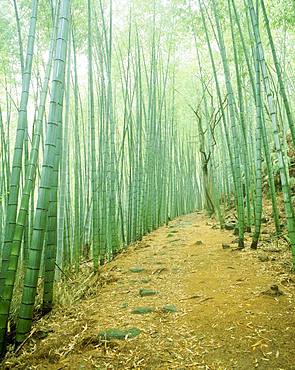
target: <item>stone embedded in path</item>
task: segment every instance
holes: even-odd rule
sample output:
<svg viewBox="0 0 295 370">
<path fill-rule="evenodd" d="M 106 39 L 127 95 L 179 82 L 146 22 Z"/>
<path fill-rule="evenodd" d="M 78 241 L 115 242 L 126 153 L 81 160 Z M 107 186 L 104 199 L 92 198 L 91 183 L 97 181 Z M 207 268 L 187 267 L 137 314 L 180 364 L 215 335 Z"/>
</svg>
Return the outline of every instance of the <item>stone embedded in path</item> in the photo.
<svg viewBox="0 0 295 370">
<path fill-rule="evenodd" d="M 197 245 L 204 245 L 204 244 L 201 240 L 197 240 L 195 244 L 195 245 L 199 246 Z"/>
<path fill-rule="evenodd" d="M 151 307 L 139 307 L 135 308 L 131 313 L 134 314 L 146 314 L 151 313 L 155 311 L 155 309 Z"/>
<path fill-rule="evenodd" d="M 135 327 L 133 328 L 125 329 L 123 330 L 114 328 L 106 329 L 106 330 L 99 333 L 98 336 L 101 339 L 107 340 L 118 339 L 122 340 L 125 339 L 129 338 L 133 338 L 137 336 L 141 333 L 141 330 Z"/>
<path fill-rule="evenodd" d="M 182 221 L 178 224 L 181 226 L 189 226 L 193 225 L 193 222 L 191 221 Z"/>
<path fill-rule="evenodd" d="M 153 296 L 158 294 L 158 292 L 154 290 L 146 289 L 143 288 L 139 290 L 139 295 L 142 297 L 149 296 Z"/>
<path fill-rule="evenodd" d="M 266 252 L 271 252 L 278 253 L 282 252 L 282 250 L 278 248 L 272 247 L 266 247 L 261 249 Z"/>
<path fill-rule="evenodd" d="M 236 225 L 234 222 L 229 222 L 225 224 L 224 227 L 226 230 L 234 230 Z"/>
<path fill-rule="evenodd" d="M 176 313 L 177 311 L 177 310 L 176 306 L 171 304 L 168 304 L 164 306 L 162 310 L 167 313 Z"/>
<path fill-rule="evenodd" d="M 138 267 L 132 267 L 128 270 L 131 272 L 136 273 L 144 272 L 146 270 L 144 268 Z"/>
<path fill-rule="evenodd" d="M 267 290 L 262 292 L 261 294 L 270 296 L 277 297 L 285 294 L 284 293 L 279 287 L 277 287 L 279 286 L 275 284 L 273 285 Z"/>
<path fill-rule="evenodd" d="M 259 261 L 264 262 L 265 262 L 269 261 L 269 257 L 267 255 L 263 254 L 259 254 L 258 257 Z"/>
</svg>

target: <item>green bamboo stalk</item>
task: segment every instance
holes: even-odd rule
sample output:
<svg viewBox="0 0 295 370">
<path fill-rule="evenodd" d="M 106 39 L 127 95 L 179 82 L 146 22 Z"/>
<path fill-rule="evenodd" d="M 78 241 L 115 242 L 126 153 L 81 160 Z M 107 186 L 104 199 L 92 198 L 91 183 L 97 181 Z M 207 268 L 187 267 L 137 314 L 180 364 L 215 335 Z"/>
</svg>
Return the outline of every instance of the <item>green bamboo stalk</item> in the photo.
<svg viewBox="0 0 295 370">
<path fill-rule="evenodd" d="M 42 313 L 45 314 L 52 310 L 53 300 L 53 290 L 55 271 L 55 266 L 57 250 L 57 210 L 58 196 L 57 194 L 58 188 L 59 168 L 62 137 L 62 121 L 63 99 L 64 92 L 62 90 L 61 99 L 58 104 L 57 111 L 57 123 L 58 127 L 57 140 L 54 162 L 51 181 L 49 200 L 45 241 L 44 260 L 44 285 L 43 292 Z M 68 118 L 66 113 L 65 121 L 64 125 L 68 125 Z M 69 91 L 67 91 L 68 95 Z"/>
<path fill-rule="evenodd" d="M 228 5 L 230 17 L 230 24 L 232 40 L 233 47 L 234 61 L 236 78 L 237 82 L 238 102 L 240 121 L 242 132 L 242 149 L 243 165 L 243 169 L 245 176 L 245 187 L 246 203 L 247 219 L 246 230 L 251 233 L 251 227 L 252 219 L 251 215 L 250 196 L 250 185 L 251 181 L 249 168 L 250 169 L 249 151 L 248 147 L 247 138 L 245 116 L 244 102 L 244 98 L 242 88 L 242 82 L 240 72 L 240 63 L 238 59 L 238 55 L 236 42 L 235 31 L 233 25 L 233 20 L 231 7 L 230 0 L 228 0 Z"/>
<path fill-rule="evenodd" d="M 259 54 L 259 61 L 261 69 L 265 91 L 267 99 L 268 108 L 271 120 L 276 153 L 279 167 L 285 209 L 287 220 L 288 232 L 291 248 L 293 260 L 293 266 L 295 266 L 295 225 L 294 212 L 291 200 L 290 189 L 287 179 L 287 167 L 282 154 L 282 150 L 279 133 L 276 108 L 274 102 L 269 79 L 264 53 L 264 49 L 261 40 L 257 20 L 257 16 L 255 12 L 252 0 L 248 0 L 248 4 L 254 35 Z"/>
<path fill-rule="evenodd" d="M 28 40 L 27 51 L 24 69 L 24 73 L 22 76 L 22 86 L 21 99 L 19 109 L 17 128 L 15 143 L 10 180 L 8 203 L 6 211 L 6 219 L 4 235 L 4 240 L 2 260 L 2 266 L 0 276 L 0 296 L 1 294 L 7 270 L 12 240 L 14 234 L 18 203 L 19 190 L 20 186 L 20 180 L 22 165 L 22 155 L 27 127 L 27 109 L 29 94 L 33 59 L 36 28 L 38 4 L 38 0 L 32 0 L 30 26 L 28 36 Z"/>
<path fill-rule="evenodd" d="M 52 92 L 49 111 L 44 157 L 39 187 L 37 204 L 34 221 L 32 240 L 29 251 L 28 265 L 25 272 L 24 284 L 22 297 L 22 301 L 19 312 L 16 331 L 16 342 L 21 343 L 25 338 L 31 327 L 32 323 L 33 311 L 37 287 L 38 278 L 47 220 L 46 218 L 49 204 L 49 197 L 54 164 L 57 139 L 58 127 L 57 114 L 58 104 L 61 104 L 64 84 L 64 78 L 65 64 L 67 49 L 68 27 L 70 11 L 70 0 L 62 0 L 61 5 L 58 23 L 58 30 L 56 42 L 56 47 L 54 59 L 54 63 L 51 92 Z"/>
<path fill-rule="evenodd" d="M 261 83 L 259 59 L 259 53 L 257 48 L 257 54 L 255 62 L 256 78 L 256 95 L 255 99 L 256 103 L 256 190 L 256 196 L 255 219 L 255 229 L 252 240 L 251 247 L 253 249 L 257 249 L 258 241 L 259 241 L 261 225 L 262 209 L 262 200 L 263 196 L 262 189 L 262 152 L 261 148 L 262 134 L 262 111 L 261 88 Z"/>
<path fill-rule="evenodd" d="M 280 63 L 278 58 L 272 35 L 268 17 L 264 1 L 260 0 L 263 15 L 266 29 L 271 50 L 275 68 L 278 80 L 279 87 L 287 117 L 287 119 L 292 139 L 294 146 L 295 144 L 295 133 L 294 120 L 287 95 L 282 75 Z"/>
<path fill-rule="evenodd" d="M 9 260 L 6 278 L 5 276 L 3 291 L 1 302 L 2 309 L 0 315 L 0 346 L 3 352 L 4 350 L 6 329 L 11 303 L 14 286 L 16 277 L 23 234 L 27 218 L 30 199 L 33 189 L 37 170 L 38 158 L 43 120 L 45 111 L 45 107 L 51 71 L 54 48 L 54 41 L 55 31 L 53 31 L 50 44 L 48 61 L 46 69 L 44 82 L 41 93 L 37 118 L 35 124 L 31 150 L 28 165 L 28 169 L 26 181 L 22 192 L 22 196 L 20 202 L 20 209 L 17 218 Z"/>
<path fill-rule="evenodd" d="M 91 0 L 88 0 L 87 4 L 88 8 L 88 84 L 89 114 L 88 121 L 89 121 L 91 140 L 91 178 L 92 200 L 92 231 L 93 235 L 92 242 L 93 266 L 94 270 L 97 271 L 99 263 L 99 247 L 98 230 L 99 226 L 98 217 L 98 209 L 97 186 L 97 172 L 96 151 L 96 147 L 95 118 L 94 103 L 93 80 L 92 51 L 92 7 Z"/>
<path fill-rule="evenodd" d="M 244 248 L 244 215 L 243 194 L 241 173 L 239 151 L 238 147 L 239 145 L 239 141 L 235 111 L 235 102 L 229 67 L 227 57 L 223 36 L 218 16 L 217 7 L 215 0 L 212 0 L 213 10 L 217 32 L 220 51 L 226 83 L 227 94 L 228 96 L 229 112 L 231 124 L 232 133 L 233 141 L 233 155 L 234 163 L 233 168 L 234 172 L 233 175 L 236 179 L 237 204 L 238 220 L 239 239 L 238 246 L 240 249 Z"/>
</svg>

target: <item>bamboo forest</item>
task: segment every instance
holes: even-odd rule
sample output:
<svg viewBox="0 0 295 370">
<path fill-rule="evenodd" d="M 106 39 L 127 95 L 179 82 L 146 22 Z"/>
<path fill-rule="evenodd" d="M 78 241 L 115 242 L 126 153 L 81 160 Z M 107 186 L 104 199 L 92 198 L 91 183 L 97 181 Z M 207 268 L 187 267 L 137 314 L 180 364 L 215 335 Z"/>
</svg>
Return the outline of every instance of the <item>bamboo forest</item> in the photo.
<svg viewBox="0 0 295 370">
<path fill-rule="evenodd" d="M 0 0 L 0 369 L 74 369 L 225 370 L 240 369 L 291 370 L 295 368 L 295 98 L 295 0 Z"/>
</svg>

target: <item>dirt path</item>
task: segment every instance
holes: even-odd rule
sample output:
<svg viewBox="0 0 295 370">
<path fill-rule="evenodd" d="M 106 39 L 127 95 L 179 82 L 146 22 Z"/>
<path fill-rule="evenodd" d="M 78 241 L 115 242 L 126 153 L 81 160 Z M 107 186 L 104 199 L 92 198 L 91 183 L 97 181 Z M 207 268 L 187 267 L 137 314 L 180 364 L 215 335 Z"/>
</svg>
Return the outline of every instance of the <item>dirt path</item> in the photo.
<svg viewBox="0 0 295 370">
<path fill-rule="evenodd" d="M 214 229 L 214 224 L 201 214 L 192 214 L 176 220 L 145 237 L 142 242 L 131 248 L 106 266 L 98 282 L 103 278 L 106 284 L 91 288 L 91 295 L 63 311 L 57 309 L 47 318 L 42 319 L 36 326 L 34 334 L 22 349 L 18 358 L 8 358 L 4 368 L 43 369 L 215 369 L 295 369 L 294 361 L 295 317 L 294 306 L 295 278 L 286 272 L 283 256 L 273 251 L 268 253 L 269 261 L 261 262 L 257 257 L 257 253 L 247 249 L 241 252 L 234 250 L 233 237 L 231 232 Z M 137 328 L 142 332 L 132 339 L 104 341 L 97 334 L 108 328 L 124 329 Z M 141 297 L 138 290 L 145 288 L 157 291 L 157 295 Z M 155 311 L 145 314 L 135 314 L 131 312 L 138 307 L 147 307 Z M 275 283 L 284 294 L 280 296 L 274 288 L 268 295 L 268 289 Z M 143 268 L 141 272 L 131 272 L 131 268 Z M 222 243 L 230 244 L 230 248 L 223 249 Z M 164 307 L 169 310 L 178 312 L 165 312 Z M 48 336 L 41 338 L 48 331 Z"/>
</svg>

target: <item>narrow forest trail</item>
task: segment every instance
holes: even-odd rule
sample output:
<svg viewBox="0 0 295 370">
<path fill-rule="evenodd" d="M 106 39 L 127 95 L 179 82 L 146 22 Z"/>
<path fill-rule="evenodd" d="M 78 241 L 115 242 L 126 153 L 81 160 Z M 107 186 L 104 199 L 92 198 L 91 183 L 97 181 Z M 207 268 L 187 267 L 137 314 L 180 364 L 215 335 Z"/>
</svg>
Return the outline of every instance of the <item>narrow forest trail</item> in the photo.
<svg viewBox="0 0 295 370">
<path fill-rule="evenodd" d="M 36 324 L 34 334 L 21 350 L 18 358 L 8 358 L 4 364 L 5 368 L 26 369 L 244 369 L 294 369 L 295 309 L 294 305 L 295 279 L 283 269 L 280 255 L 274 251 L 269 253 L 270 260 L 262 263 L 257 257 L 257 252 L 247 249 L 242 252 L 235 250 L 234 237 L 231 232 L 218 230 L 203 214 L 196 213 L 178 219 L 144 237 L 143 241 L 133 246 L 106 266 L 97 281 L 103 279 L 106 283 L 92 288 L 91 295 L 63 311 L 59 308 Z M 139 328 L 141 333 L 133 339 L 104 341 L 98 338 L 98 333 L 110 328 L 124 329 Z M 277 284 L 284 294 L 280 296 L 266 294 L 272 284 Z M 141 297 L 138 290 L 145 288 L 157 291 L 157 295 Z M 153 312 L 142 314 L 131 313 L 138 307 L 153 308 Z M 164 305 L 169 310 L 176 308 L 177 312 L 163 312 Z M 39 339 L 46 330 L 50 334 L 43 339 Z M 221 244 L 226 243 L 231 246 L 224 249 Z"/>
</svg>

